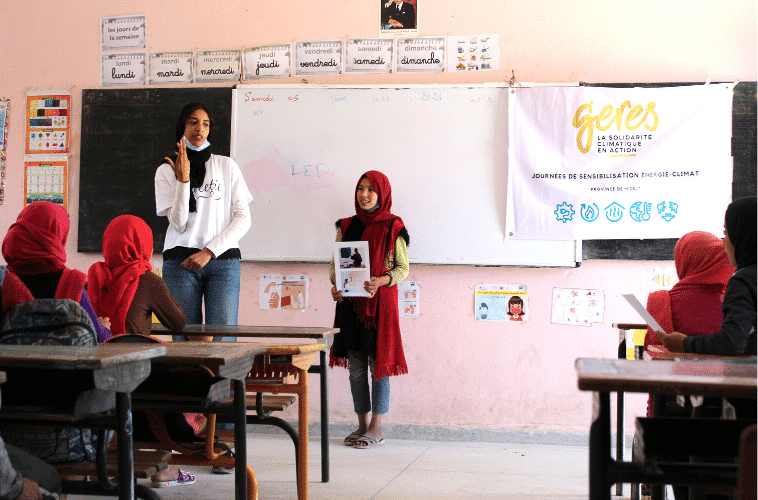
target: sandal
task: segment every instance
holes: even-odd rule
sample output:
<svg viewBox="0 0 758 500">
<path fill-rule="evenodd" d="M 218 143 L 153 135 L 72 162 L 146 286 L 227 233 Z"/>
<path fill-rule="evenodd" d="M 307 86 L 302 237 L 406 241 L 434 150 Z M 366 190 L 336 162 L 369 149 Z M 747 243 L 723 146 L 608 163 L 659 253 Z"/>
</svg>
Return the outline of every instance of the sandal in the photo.
<svg viewBox="0 0 758 500">
<path fill-rule="evenodd" d="M 361 433 L 357 431 L 354 431 L 345 438 L 344 441 L 345 446 L 354 446 L 357 440 L 362 437 Z"/>
<path fill-rule="evenodd" d="M 364 449 L 373 448 L 385 445 L 385 439 L 383 438 L 376 439 L 374 436 L 364 435 L 357 439 L 353 447 L 357 449 Z"/>
<path fill-rule="evenodd" d="M 185 485 L 193 484 L 195 481 L 195 475 L 189 472 L 185 472 L 179 469 L 179 475 L 177 479 L 168 481 L 155 481 L 151 482 L 151 488 L 162 488 Z"/>
</svg>

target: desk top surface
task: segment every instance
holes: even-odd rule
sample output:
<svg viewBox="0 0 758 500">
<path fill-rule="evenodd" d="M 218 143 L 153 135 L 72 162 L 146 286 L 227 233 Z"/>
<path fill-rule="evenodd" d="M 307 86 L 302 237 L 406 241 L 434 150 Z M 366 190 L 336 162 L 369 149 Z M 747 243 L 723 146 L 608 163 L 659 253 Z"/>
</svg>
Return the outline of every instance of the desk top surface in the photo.
<svg viewBox="0 0 758 500">
<path fill-rule="evenodd" d="M 263 343 L 243 342 L 165 342 L 162 346 L 166 348 L 165 356 L 154 360 L 155 363 L 182 364 L 225 365 L 234 363 L 240 360 L 251 359 L 256 355 L 266 351 L 268 345 Z"/>
<path fill-rule="evenodd" d="M 217 325 L 187 324 L 181 332 L 173 332 L 159 323 L 153 323 L 151 333 L 155 335 L 162 335 L 174 333 L 184 335 L 222 336 L 253 337 L 303 338 L 320 339 L 329 337 L 340 331 L 338 328 L 326 327 L 269 326 L 235 325 Z"/>
<path fill-rule="evenodd" d="M 727 397 L 737 397 L 755 399 L 757 386 L 756 357 L 749 358 L 730 358 L 679 360 L 674 361 L 658 360 L 630 360 L 579 358 L 575 364 L 577 372 L 579 389 L 584 391 L 615 392 L 619 391 L 661 394 L 682 394 Z"/>
<path fill-rule="evenodd" d="M 106 344 L 94 346 L 4 345 L 0 346 L 0 367 L 46 368 L 72 370 L 96 370 L 160 357 L 166 353 L 166 348 L 162 345 L 151 344 L 147 345 L 135 344 Z"/>
</svg>

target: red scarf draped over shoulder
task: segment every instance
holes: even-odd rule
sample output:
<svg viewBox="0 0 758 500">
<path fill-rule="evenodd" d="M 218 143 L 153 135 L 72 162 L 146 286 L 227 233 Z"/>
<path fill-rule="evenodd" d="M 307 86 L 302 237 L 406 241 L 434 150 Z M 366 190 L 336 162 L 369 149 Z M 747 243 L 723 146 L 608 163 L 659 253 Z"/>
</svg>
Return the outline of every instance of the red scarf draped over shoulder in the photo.
<svg viewBox="0 0 758 500">
<path fill-rule="evenodd" d="M 130 215 L 122 215 L 114 219 L 105 230 L 102 241 L 104 262 L 97 262 L 88 269 L 88 293 L 97 316 L 110 318 L 113 336 L 132 332 L 126 332 L 126 316 L 133 300 L 139 283 L 139 279 L 144 273 L 152 270 L 150 259 L 153 249 L 153 236 L 150 227 L 141 218 Z"/>
<path fill-rule="evenodd" d="M 32 294 L 17 276 L 31 276 L 62 271 L 54 299 L 69 299 L 79 302 L 87 279 L 86 275 L 80 271 L 70 269 L 65 266 L 66 258 L 65 248 L 70 225 L 68 214 L 61 206 L 49 202 L 39 201 L 29 205 L 20 212 L 15 223 L 10 226 L 2 244 L 2 254 L 14 276 L 10 272 L 6 278 L 8 286 L 3 289 L 3 310 L 19 303 L 34 300 Z"/>
<path fill-rule="evenodd" d="M 722 240 L 710 233 L 695 230 L 679 238 L 675 248 L 675 266 L 679 280 L 670 291 L 664 290 L 651 293 L 648 298 L 647 309 L 667 333 L 679 331 L 685 334 L 688 330 L 702 334 L 713 333 L 719 329 L 722 321 L 721 302 L 728 281 L 735 269 L 728 261 Z M 693 313 L 686 315 L 693 320 L 688 325 L 680 324 L 674 325 L 674 320 L 679 304 Z M 649 327 L 645 339 L 645 349 L 649 345 L 661 345 L 657 335 Z M 714 331 L 706 331 L 714 327 Z"/>
<path fill-rule="evenodd" d="M 352 299 L 356 301 L 358 319 L 362 324 L 377 329 L 376 355 L 374 375 L 374 379 L 390 376 L 407 374 L 408 370 L 404 354 L 399 323 L 398 293 L 396 284 L 392 286 L 380 286 L 373 297 L 357 297 Z M 387 177 L 379 171 L 369 171 L 363 174 L 356 185 L 356 192 L 362 178 L 367 178 L 378 196 L 378 209 L 369 212 L 361 209 L 354 194 L 354 200 L 356 215 L 365 226 L 361 239 L 368 242 L 371 277 L 381 277 L 388 272 L 385 260 L 390 244 L 393 249 L 396 240 L 404 226 L 403 220 L 391 213 L 392 201 L 391 186 Z M 344 236 L 352 218 L 348 217 L 342 220 L 341 231 Z M 332 358 L 331 365 L 347 366 L 347 360 Z"/>
</svg>

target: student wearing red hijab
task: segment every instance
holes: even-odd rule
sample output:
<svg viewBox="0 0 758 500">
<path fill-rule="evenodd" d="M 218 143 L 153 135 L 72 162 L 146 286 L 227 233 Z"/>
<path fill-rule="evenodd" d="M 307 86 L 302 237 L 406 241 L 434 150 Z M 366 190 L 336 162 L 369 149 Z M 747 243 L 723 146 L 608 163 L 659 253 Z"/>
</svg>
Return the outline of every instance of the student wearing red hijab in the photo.
<svg viewBox="0 0 758 500">
<path fill-rule="evenodd" d="M 150 260 L 153 250 L 153 237 L 151 229 L 141 218 L 130 215 L 122 215 L 114 219 L 105 230 L 102 243 L 104 262 L 97 262 L 90 267 L 88 275 L 90 297 L 95 310 L 99 315 L 111 318 L 111 331 L 114 336 L 128 333 L 150 335 L 153 312 L 162 324 L 173 331 L 180 331 L 186 323 L 185 315 L 163 280 L 152 271 Z"/>
<path fill-rule="evenodd" d="M 662 290 L 651 293 L 648 297 L 647 309 L 666 332 L 677 331 L 689 336 L 714 333 L 720 330 L 723 319 L 721 307 L 727 282 L 736 269 L 729 262 L 725 251 L 723 241 L 711 233 L 695 231 L 682 236 L 678 241 L 675 248 L 675 266 L 679 281 L 669 290 Z M 657 334 L 649 327 L 644 342 L 645 350 L 650 345 L 662 345 Z"/>
<path fill-rule="evenodd" d="M 337 221 L 337 241 L 368 241 L 371 279 L 363 285 L 371 297 L 344 297 L 333 285 L 332 296 L 336 302 L 335 327 L 340 328 L 332 348 L 330 364 L 349 368 L 352 397 L 359 424 L 358 429 L 345 438 L 345 444 L 359 448 L 369 448 L 384 444 L 381 426 L 382 417 L 389 409 L 389 377 L 406 374 L 408 370 L 404 356 L 399 321 L 397 283 L 409 274 L 407 247 L 409 236 L 402 219 L 391 213 L 392 195 L 390 183 L 385 175 L 377 171 L 369 171 L 362 175 L 357 185 L 354 199 L 356 215 Z M 330 267 L 331 282 L 335 284 L 334 261 Z M 369 366 L 373 376 L 370 390 L 368 379 Z"/>
<path fill-rule="evenodd" d="M 93 309 L 86 289 L 87 277 L 82 271 L 66 268 L 66 245 L 69 229 L 69 216 L 61 206 L 40 200 L 29 205 L 20 212 L 16 222 L 11 225 L 2 243 L 2 253 L 10 272 L 6 272 L 2 297 L 2 310 L 4 311 L 16 304 L 42 298 L 69 299 L 79 303 L 87 312 L 95 326 L 98 342 L 102 342 L 110 338 L 111 334 L 107 327 L 103 325 Z"/>
<path fill-rule="evenodd" d="M 104 261 L 95 263 L 90 267 L 88 275 L 90 295 L 97 314 L 111 317 L 111 330 L 114 337 L 125 334 L 150 335 L 153 313 L 162 324 L 173 331 L 180 331 L 186 323 L 185 315 L 163 280 L 152 271 L 150 260 L 153 250 L 153 237 L 151 229 L 141 218 L 130 215 L 122 215 L 112 220 L 104 232 L 102 243 Z M 195 482 L 195 475 L 171 466 L 152 477 L 151 487 L 163 487 L 191 484 Z M 142 433 L 148 435 L 141 414 L 135 414 L 135 435 Z"/>
</svg>

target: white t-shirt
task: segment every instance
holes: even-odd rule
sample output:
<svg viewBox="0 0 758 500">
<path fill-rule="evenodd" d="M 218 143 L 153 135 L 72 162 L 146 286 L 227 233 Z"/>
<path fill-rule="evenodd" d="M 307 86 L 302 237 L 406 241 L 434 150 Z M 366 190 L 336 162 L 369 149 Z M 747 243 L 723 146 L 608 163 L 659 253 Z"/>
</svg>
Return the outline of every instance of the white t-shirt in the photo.
<svg viewBox="0 0 758 500">
<path fill-rule="evenodd" d="M 202 249 L 206 247 L 217 257 L 229 249 L 238 247 L 240 238 L 246 233 L 250 226 L 249 204 L 253 198 L 247 187 L 239 167 L 234 161 L 225 156 L 212 155 L 206 163 L 206 174 L 202 186 L 190 192 L 189 182 L 183 184 L 177 180 L 174 171 L 168 163 L 163 164 L 156 170 L 155 181 L 156 210 L 158 216 L 168 216 L 169 224 L 164 245 L 164 251 L 178 246 Z M 189 212 L 189 198 L 192 194 L 196 200 L 196 212 Z"/>
</svg>

